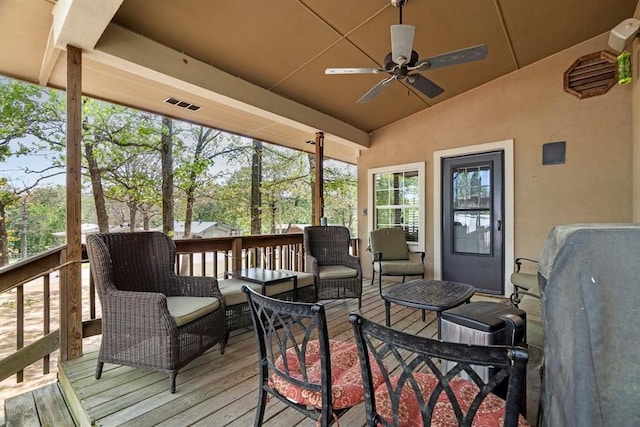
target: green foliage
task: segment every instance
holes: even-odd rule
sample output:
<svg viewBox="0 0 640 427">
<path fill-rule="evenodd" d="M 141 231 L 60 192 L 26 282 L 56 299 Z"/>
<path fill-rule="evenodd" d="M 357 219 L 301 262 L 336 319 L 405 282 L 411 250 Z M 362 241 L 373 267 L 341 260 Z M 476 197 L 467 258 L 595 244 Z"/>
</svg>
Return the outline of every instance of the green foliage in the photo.
<svg viewBox="0 0 640 427">
<path fill-rule="evenodd" d="M 27 247 L 28 255 L 36 254 L 44 251 L 53 246 L 63 242 L 55 242 L 52 232 L 57 231 L 64 231 L 66 227 L 65 202 L 65 186 L 56 186 L 36 188 L 28 195 L 21 198 L 19 203 L 15 203 L 7 211 L 7 216 L 13 219 L 9 225 L 9 234 L 14 237 L 9 240 L 10 252 L 15 255 L 20 253 L 24 229 L 22 228 L 26 219 Z"/>
<path fill-rule="evenodd" d="M 86 173 L 86 188 L 101 192 L 100 197 L 107 201 L 103 216 L 97 216 L 96 201 L 89 193 L 83 196 L 83 221 L 91 223 L 109 217 L 112 226 L 136 220 L 137 213 L 156 225 L 160 224 L 159 214 L 162 201 L 160 151 L 162 134 L 169 130 L 163 127 L 162 117 L 83 97 L 83 114 L 82 137 L 85 156 L 83 166 Z M 173 150 L 174 208 L 176 219 L 184 219 L 192 208 L 193 220 L 216 221 L 249 232 L 251 221 L 251 163 L 254 147 L 249 139 L 190 123 L 174 122 L 171 137 Z M 0 161 L 12 156 L 25 156 L 43 152 L 51 162 L 50 168 L 37 175 L 43 177 L 60 170 L 64 164 L 65 124 L 64 97 L 62 93 L 0 77 Z M 311 191 L 313 179 L 307 153 L 265 143 L 262 150 L 261 219 L 263 233 L 271 233 L 282 225 L 311 223 Z M 52 233 L 65 230 L 65 186 L 44 187 L 37 182 L 33 187 L 19 187 L 0 171 L 0 207 L 6 208 L 7 230 L 0 238 L 6 238 L 13 253 L 20 252 L 25 217 L 29 255 L 40 252 L 55 244 Z M 344 224 L 356 232 L 356 184 L 355 167 L 332 161 L 325 161 L 325 214 L 331 224 Z"/>
<path fill-rule="evenodd" d="M 326 161 L 324 170 L 325 208 L 325 214 L 329 224 L 338 224 L 346 226 L 351 229 L 352 235 L 357 235 L 357 180 L 356 175 L 357 171 L 355 166 L 347 165 L 333 161 Z"/>
</svg>

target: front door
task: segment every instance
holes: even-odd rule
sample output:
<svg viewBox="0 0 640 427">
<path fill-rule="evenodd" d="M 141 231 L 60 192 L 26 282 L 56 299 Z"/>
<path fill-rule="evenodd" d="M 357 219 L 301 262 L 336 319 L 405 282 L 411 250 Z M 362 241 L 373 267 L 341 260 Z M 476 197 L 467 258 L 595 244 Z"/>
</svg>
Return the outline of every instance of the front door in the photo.
<svg viewBox="0 0 640 427">
<path fill-rule="evenodd" d="M 442 279 L 446 280 L 472 284 L 481 292 L 496 294 L 504 294 L 504 259 L 503 248 L 504 244 L 503 221 L 504 200 L 503 189 L 503 151 L 442 159 L 442 167 L 442 198 Z"/>
</svg>

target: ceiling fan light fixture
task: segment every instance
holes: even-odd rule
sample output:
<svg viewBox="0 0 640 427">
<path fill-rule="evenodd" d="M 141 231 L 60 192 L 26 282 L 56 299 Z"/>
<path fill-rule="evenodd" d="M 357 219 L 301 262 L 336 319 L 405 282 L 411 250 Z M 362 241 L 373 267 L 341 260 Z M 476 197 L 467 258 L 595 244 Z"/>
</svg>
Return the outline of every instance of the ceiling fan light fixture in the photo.
<svg viewBox="0 0 640 427">
<path fill-rule="evenodd" d="M 413 42 L 415 31 L 415 27 L 411 25 L 397 24 L 391 26 L 390 33 L 391 31 L 392 51 L 392 59 L 395 63 L 400 65 L 406 63 L 410 57 L 411 59 Z"/>
</svg>

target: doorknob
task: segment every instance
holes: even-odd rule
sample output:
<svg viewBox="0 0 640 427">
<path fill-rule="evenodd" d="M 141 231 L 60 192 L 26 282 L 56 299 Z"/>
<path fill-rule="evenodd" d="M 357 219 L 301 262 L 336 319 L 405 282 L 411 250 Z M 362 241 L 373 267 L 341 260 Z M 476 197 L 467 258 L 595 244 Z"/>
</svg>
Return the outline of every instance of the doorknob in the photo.
<svg viewBox="0 0 640 427">
<path fill-rule="evenodd" d="M 497 222 L 497 230 L 500 231 L 501 231 L 502 222 L 503 221 L 499 220 Z"/>
</svg>

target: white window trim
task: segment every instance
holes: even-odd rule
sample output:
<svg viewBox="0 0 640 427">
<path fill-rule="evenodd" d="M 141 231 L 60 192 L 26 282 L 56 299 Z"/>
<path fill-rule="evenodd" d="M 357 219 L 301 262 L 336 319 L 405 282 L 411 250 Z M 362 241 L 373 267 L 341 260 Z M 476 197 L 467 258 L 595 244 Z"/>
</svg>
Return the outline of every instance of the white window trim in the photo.
<svg viewBox="0 0 640 427">
<path fill-rule="evenodd" d="M 368 234 L 373 230 L 374 226 L 375 208 L 374 203 L 375 199 L 374 188 L 374 175 L 382 173 L 397 172 L 418 171 L 418 179 L 419 187 L 418 191 L 419 223 L 420 231 L 418 235 L 418 242 L 409 246 L 410 250 L 416 252 L 424 252 L 426 244 L 426 214 L 425 210 L 426 188 L 426 167 L 425 162 L 418 162 L 414 163 L 403 164 L 377 168 L 368 169 Z"/>
</svg>

